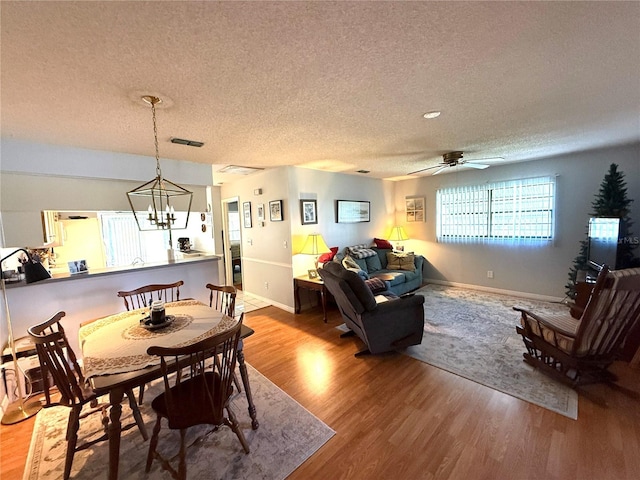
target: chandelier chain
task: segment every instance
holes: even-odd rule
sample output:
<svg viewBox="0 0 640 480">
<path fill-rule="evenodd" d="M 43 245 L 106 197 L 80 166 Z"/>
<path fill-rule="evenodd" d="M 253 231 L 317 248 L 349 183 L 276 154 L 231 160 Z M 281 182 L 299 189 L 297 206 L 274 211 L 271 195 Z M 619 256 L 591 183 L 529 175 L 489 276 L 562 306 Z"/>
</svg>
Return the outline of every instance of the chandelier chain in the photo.
<svg viewBox="0 0 640 480">
<path fill-rule="evenodd" d="M 156 173 L 157 177 L 161 177 L 161 172 L 159 160 L 159 153 L 158 138 L 156 118 L 156 114 L 155 105 L 156 102 L 154 98 L 151 102 L 152 116 L 153 120 L 154 138 L 155 149 L 156 167 Z"/>
</svg>

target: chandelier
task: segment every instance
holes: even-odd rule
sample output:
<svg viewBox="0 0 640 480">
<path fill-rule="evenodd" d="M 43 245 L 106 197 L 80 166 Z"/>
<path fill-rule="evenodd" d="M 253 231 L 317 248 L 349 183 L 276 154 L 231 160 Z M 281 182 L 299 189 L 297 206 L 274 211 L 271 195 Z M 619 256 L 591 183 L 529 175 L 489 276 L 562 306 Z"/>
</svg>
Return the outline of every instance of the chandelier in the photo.
<svg viewBox="0 0 640 480">
<path fill-rule="evenodd" d="M 156 168 L 156 175 L 154 179 L 128 192 L 127 196 L 139 230 L 169 230 L 170 240 L 171 247 L 171 230 L 187 228 L 193 193 L 163 177 L 160 167 L 155 105 L 162 101 L 157 97 L 153 96 L 143 96 L 142 100 L 151 106 L 154 133 Z M 187 212 L 185 216 L 179 213 L 181 209 Z"/>
</svg>

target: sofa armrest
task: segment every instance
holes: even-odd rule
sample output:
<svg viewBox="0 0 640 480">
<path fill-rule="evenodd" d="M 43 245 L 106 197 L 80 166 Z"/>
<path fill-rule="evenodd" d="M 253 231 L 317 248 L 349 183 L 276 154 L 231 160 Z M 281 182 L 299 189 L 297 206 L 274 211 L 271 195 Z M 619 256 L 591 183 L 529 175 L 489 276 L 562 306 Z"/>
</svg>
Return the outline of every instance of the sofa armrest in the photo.
<svg viewBox="0 0 640 480">
<path fill-rule="evenodd" d="M 425 260 L 424 256 L 420 255 L 415 255 L 415 259 L 414 262 L 416 269 L 416 271 L 421 272 L 423 271 L 424 260 Z"/>
</svg>

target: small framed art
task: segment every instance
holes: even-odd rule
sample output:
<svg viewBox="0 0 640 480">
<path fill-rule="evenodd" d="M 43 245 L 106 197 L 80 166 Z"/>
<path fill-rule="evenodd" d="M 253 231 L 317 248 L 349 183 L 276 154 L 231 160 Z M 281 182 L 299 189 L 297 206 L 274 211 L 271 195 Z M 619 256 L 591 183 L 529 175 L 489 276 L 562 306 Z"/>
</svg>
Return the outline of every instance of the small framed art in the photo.
<svg viewBox="0 0 640 480">
<path fill-rule="evenodd" d="M 269 201 L 270 217 L 270 221 L 274 222 L 277 221 L 283 221 L 283 211 L 282 213 L 283 201 L 281 200 Z"/>
<path fill-rule="evenodd" d="M 316 224 L 318 223 L 317 216 L 317 204 L 316 200 L 300 200 L 301 221 L 302 225 Z"/>
<path fill-rule="evenodd" d="M 406 222 L 425 222 L 425 197 L 406 197 Z"/>
<path fill-rule="evenodd" d="M 265 209 L 264 204 L 257 204 L 256 210 L 257 214 L 257 221 L 260 222 L 264 222 L 265 220 Z"/>
<path fill-rule="evenodd" d="M 251 228 L 252 226 L 251 207 L 251 203 L 249 202 L 244 202 L 243 205 L 243 211 L 244 227 L 247 228 Z"/>
</svg>

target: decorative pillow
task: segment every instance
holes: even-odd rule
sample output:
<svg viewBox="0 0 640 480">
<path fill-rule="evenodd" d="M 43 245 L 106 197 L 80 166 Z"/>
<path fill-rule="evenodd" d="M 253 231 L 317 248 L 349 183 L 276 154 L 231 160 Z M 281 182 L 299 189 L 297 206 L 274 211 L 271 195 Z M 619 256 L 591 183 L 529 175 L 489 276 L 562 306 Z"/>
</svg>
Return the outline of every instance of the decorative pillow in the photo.
<svg viewBox="0 0 640 480">
<path fill-rule="evenodd" d="M 318 262 L 321 263 L 325 263 L 333 260 L 339 249 L 339 247 L 330 247 L 330 252 L 326 253 L 324 253 L 318 257 Z"/>
<path fill-rule="evenodd" d="M 349 255 L 353 256 L 355 258 L 362 259 L 376 255 L 377 255 L 375 251 L 371 249 L 365 244 L 357 245 L 347 247 L 347 251 Z"/>
<path fill-rule="evenodd" d="M 391 243 L 387 240 L 375 238 L 373 240 L 377 248 L 388 249 L 393 249 L 393 247 Z"/>
<path fill-rule="evenodd" d="M 415 255 L 412 253 L 401 253 L 387 252 L 387 269 L 392 270 L 398 270 L 415 271 Z"/>
<path fill-rule="evenodd" d="M 369 257 L 368 256 L 365 260 L 368 273 L 371 274 L 378 271 L 382 269 L 381 260 L 380 262 L 380 257 L 376 254 L 375 256 Z"/>
<path fill-rule="evenodd" d="M 365 283 L 369 288 L 372 292 L 374 294 L 387 290 L 387 288 L 385 282 L 378 278 L 375 277 L 365 280 Z"/>
</svg>

